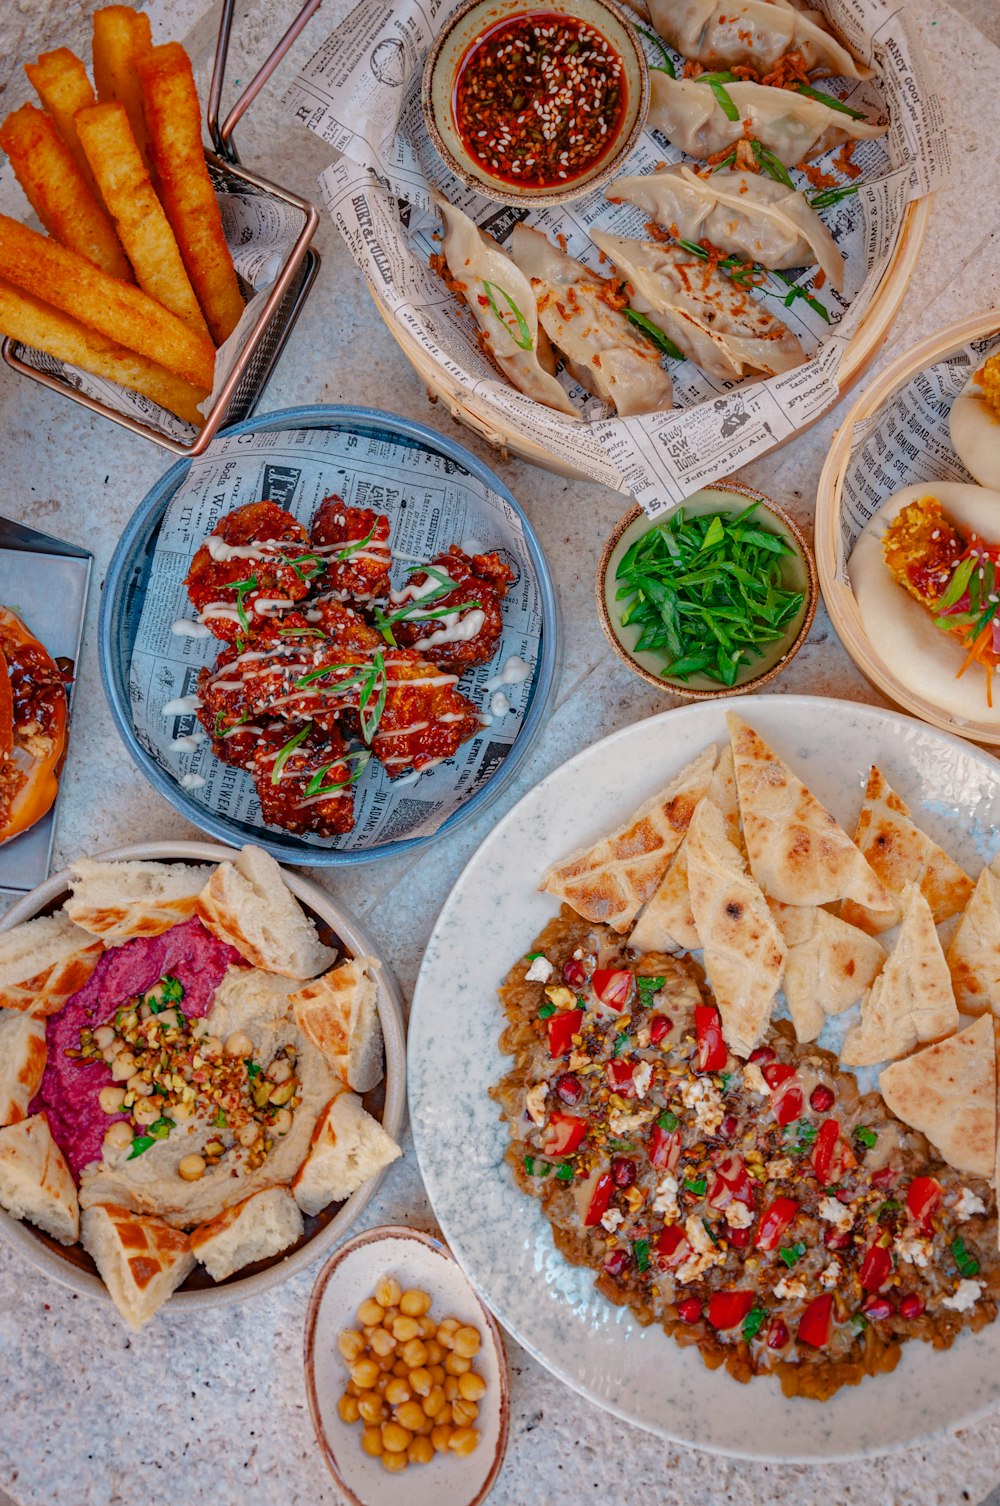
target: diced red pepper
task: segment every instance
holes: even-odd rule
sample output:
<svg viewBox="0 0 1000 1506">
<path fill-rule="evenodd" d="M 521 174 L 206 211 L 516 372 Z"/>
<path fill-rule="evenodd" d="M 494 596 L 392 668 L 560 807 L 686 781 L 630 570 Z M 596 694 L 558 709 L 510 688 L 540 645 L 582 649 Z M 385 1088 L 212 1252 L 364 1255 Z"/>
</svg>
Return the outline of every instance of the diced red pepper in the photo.
<svg viewBox="0 0 1000 1506">
<path fill-rule="evenodd" d="M 663 1229 L 657 1240 L 656 1251 L 657 1260 L 661 1267 L 668 1268 L 680 1265 L 690 1252 L 690 1246 L 683 1229 L 677 1225 L 671 1225 Z"/>
<path fill-rule="evenodd" d="M 626 970 L 596 969 L 592 975 L 591 984 L 599 1000 L 607 1006 L 620 1012 L 628 1003 L 635 987 L 633 974 Z"/>
<path fill-rule="evenodd" d="M 860 1279 L 863 1289 L 870 1293 L 878 1292 L 892 1272 L 892 1261 L 890 1251 L 884 1246 L 874 1242 L 867 1250 L 860 1271 Z"/>
<path fill-rule="evenodd" d="M 778 1062 L 767 1062 L 761 1069 L 762 1075 L 769 1088 L 773 1091 L 790 1078 L 795 1075 L 795 1070 L 792 1066 Z"/>
<path fill-rule="evenodd" d="M 676 1167 L 681 1148 L 679 1131 L 668 1132 L 655 1124 L 650 1138 L 648 1150 L 649 1159 L 653 1167 L 672 1170 Z"/>
<path fill-rule="evenodd" d="M 715 1179 L 708 1194 L 708 1203 L 717 1208 L 725 1208 L 733 1200 L 742 1202 L 752 1209 L 755 1205 L 753 1185 L 741 1156 L 734 1151 L 720 1158 L 715 1167 Z"/>
<path fill-rule="evenodd" d="M 614 1184 L 610 1172 L 604 1172 L 597 1179 L 583 1222 L 586 1227 L 594 1227 L 600 1224 L 601 1219 L 607 1210 L 614 1188 Z"/>
<path fill-rule="evenodd" d="M 547 1024 L 550 1055 L 555 1058 L 569 1054 L 573 1048 L 572 1035 L 579 1033 L 584 1011 L 580 1010 L 558 1011 L 548 1018 Z"/>
<path fill-rule="evenodd" d="M 762 1214 L 756 1241 L 756 1247 L 761 1250 L 768 1251 L 775 1249 L 799 1210 L 799 1203 L 790 1198 L 781 1196 L 775 1199 Z"/>
<path fill-rule="evenodd" d="M 697 1072 L 708 1073 L 722 1070 L 725 1066 L 728 1053 L 723 1037 L 721 1017 L 717 1008 L 710 1005 L 695 1005 L 695 1023 L 698 1059 Z"/>
<path fill-rule="evenodd" d="M 550 1156 L 569 1155 L 579 1146 L 586 1134 L 587 1121 L 581 1117 L 554 1112 L 545 1131 L 542 1144 L 543 1151 Z"/>
<path fill-rule="evenodd" d="M 943 1187 L 935 1178 L 927 1176 L 917 1176 L 910 1182 L 906 1195 L 907 1208 L 915 1220 L 925 1229 L 929 1228 L 931 1215 L 943 1193 Z"/>
<path fill-rule="evenodd" d="M 797 1333 L 798 1341 L 816 1348 L 823 1348 L 829 1340 L 833 1305 L 833 1293 L 829 1292 L 814 1298 L 805 1309 L 799 1322 Z"/>
<path fill-rule="evenodd" d="M 607 1064 L 608 1079 L 613 1090 L 621 1096 L 629 1097 L 635 1095 L 635 1087 L 633 1079 L 634 1064 L 627 1061 L 613 1060 Z"/>
<path fill-rule="evenodd" d="M 752 1307 L 755 1299 L 753 1291 L 723 1291 L 711 1293 L 709 1298 L 708 1321 L 715 1328 L 719 1330 L 731 1329 L 743 1321 Z"/>
<path fill-rule="evenodd" d="M 833 1162 L 840 1134 L 840 1125 L 837 1119 L 831 1118 L 824 1121 L 819 1130 L 811 1152 L 811 1163 L 818 1180 L 825 1186 L 835 1179 L 833 1173 Z"/>
</svg>

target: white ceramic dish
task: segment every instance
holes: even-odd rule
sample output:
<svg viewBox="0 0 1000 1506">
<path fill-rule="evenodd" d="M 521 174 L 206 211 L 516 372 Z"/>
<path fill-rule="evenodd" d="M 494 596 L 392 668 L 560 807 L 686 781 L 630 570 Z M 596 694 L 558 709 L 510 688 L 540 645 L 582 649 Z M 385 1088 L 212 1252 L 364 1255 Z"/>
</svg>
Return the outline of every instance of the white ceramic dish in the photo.
<svg viewBox="0 0 1000 1506">
<path fill-rule="evenodd" d="M 409 1036 L 409 1094 L 419 1164 L 440 1225 L 455 1255 L 501 1322 L 539 1361 L 572 1387 L 608 1410 L 669 1439 L 734 1456 L 805 1461 L 842 1459 L 887 1452 L 967 1424 L 1000 1402 L 1000 1323 L 961 1336 L 952 1349 L 940 1353 L 917 1341 L 906 1344 L 897 1371 L 842 1390 L 827 1404 L 783 1397 L 777 1379 L 762 1377 L 745 1386 L 705 1367 L 697 1349 L 681 1350 L 660 1328 L 643 1328 L 595 1291 L 592 1272 L 572 1267 L 557 1252 L 538 1204 L 518 1191 L 502 1158 L 509 1139 L 487 1090 L 508 1068 L 496 1045 L 503 1020 L 493 991 L 557 907 L 534 887 L 550 862 L 612 828 L 712 740 L 721 746 L 726 736 L 724 704 L 709 702 L 670 711 L 622 730 L 585 750 L 538 785 L 493 829 L 454 886 L 430 940 L 414 997 Z M 1000 764 L 980 751 L 897 713 L 842 701 L 782 695 L 750 698 L 741 713 L 777 750 L 843 822 L 853 830 L 871 761 L 876 760 L 928 832 L 973 873 L 1000 847 Z"/>
<path fill-rule="evenodd" d="M 368 1230 L 341 1248 L 323 1268 L 312 1293 L 305 1328 L 305 1375 L 311 1416 L 325 1460 L 339 1488 L 355 1506 L 479 1506 L 492 1487 L 505 1455 L 509 1424 L 509 1403 L 506 1359 L 499 1328 L 474 1291 L 469 1280 L 443 1244 L 422 1232 L 396 1225 Z M 336 1342 L 341 1329 L 356 1327 L 356 1311 L 383 1275 L 395 1277 L 403 1288 L 416 1287 L 432 1296 L 431 1316 L 439 1320 L 451 1315 L 480 1330 L 483 1343 L 473 1365 L 487 1386 L 475 1426 L 480 1432 L 480 1441 L 473 1453 L 463 1458 L 437 1455 L 428 1465 L 412 1466 L 397 1475 L 389 1474 L 378 1460 L 362 1453 L 360 1424 L 345 1424 L 336 1409 L 348 1376 Z"/>
<path fill-rule="evenodd" d="M 307 1218 L 304 1237 L 289 1253 L 215 1285 L 199 1265 L 169 1301 L 170 1310 L 190 1310 L 235 1303 L 273 1287 L 310 1265 L 344 1236 L 374 1195 L 382 1174 L 367 1182 L 339 1207 L 332 1205 L 314 1218 Z M 17 1250 L 39 1270 L 78 1293 L 111 1300 L 83 1246 L 63 1247 L 29 1224 L 16 1221 L 0 1210 L 0 1240 Z M 384 962 L 380 971 L 377 1004 L 385 1048 L 384 1102 L 380 1112 L 370 1097 L 365 1104 L 380 1117 L 387 1134 L 398 1141 L 405 1107 L 405 1041 L 400 994 Z M 324 929 L 332 931 L 342 953 L 379 956 L 376 945 L 366 932 L 317 885 L 286 869 L 282 873 L 291 891 Z M 189 841 L 133 844 L 96 855 L 103 859 L 216 863 L 233 857 L 233 850 L 222 845 Z M 61 870 L 20 900 L 0 922 L 0 932 L 58 907 L 69 891 L 68 870 Z"/>
</svg>

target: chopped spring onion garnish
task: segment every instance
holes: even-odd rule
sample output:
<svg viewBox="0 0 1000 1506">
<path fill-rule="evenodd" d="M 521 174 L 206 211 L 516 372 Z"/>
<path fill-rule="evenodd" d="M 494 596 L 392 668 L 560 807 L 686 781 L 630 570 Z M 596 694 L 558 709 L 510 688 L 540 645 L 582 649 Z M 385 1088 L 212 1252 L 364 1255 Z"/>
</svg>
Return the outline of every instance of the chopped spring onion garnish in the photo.
<svg viewBox="0 0 1000 1506">
<path fill-rule="evenodd" d="M 482 604 L 476 599 L 425 610 L 423 603 L 438 599 L 454 587 L 441 587 L 420 600 L 412 602 L 392 614 L 385 614 L 377 607 L 375 611 L 376 625 L 387 643 L 393 647 L 397 646 L 391 628 L 399 621 L 408 620 L 421 624 L 453 615 L 472 609 L 479 609 Z"/>
<path fill-rule="evenodd" d="M 634 1242 L 632 1246 L 636 1267 L 640 1272 L 644 1272 L 650 1266 L 649 1247 L 649 1241 L 646 1239 L 641 1239 Z"/>
<path fill-rule="evenodd" d="M 149 1133 L 152 1138 L 157 1139 L 164 1139 L 168 1137 L 171 1131 L 175 1126 L 175 1121 L 167 1117 L 161 1116 L 149 1127 Z"/>
<path fill-rule="evenodd" d="M 737 81 L 735 75 L 728 71 L 699 74 L 697 81 L 706 84 L 710 87 L 716 102 L 730 121 L 740 120 L 739 109 L 723 85 Z"/>
<path fill-rule="evenodd" d="M 629 1038 L 626 1030 L 619 1034 L 615 1042 L 613 1050 L 613 1057 L 617 1060 L 629 1046 Z"/>
<path fill-rule="evenodd" d="M 271 776 L 271 785 L 277 785 L 280 781 L 283 768 L 288 759 L 295 750 L 309 735 L 313 728 L 313 724 L 310 720 L 282 746 L 275 758 Z"/>
<path fill-rule="evenodd" d="M 551 1169 L 550 1163 L 535 1158 L 527 1154 L 524 1163 L 526 1172 L 530 1175 L 536 1176 L 541 1178 L 547 1176 Z"/>
<path fill-rule="evenodd" d="M 524 960 L 530 963 L 544 957 L 546 953 L 537 951 L 525 955 Z"/>
<path fill-rule="evenodd" d="M 359 541 L 350 543 L 341 551 L 334 556 L 335 562 L 344 562 L 363 549 L 371 540 L 375 532 L 376 524 L 373 524 L 368 534 Z"/>
<path fill-rule="evenodd" d="M 153 1135 L 135 1136 L 129 1152 L 128 1159 L 135 1159 L 151 1147 L 157 1141 Z"/>
<path fill-rule="evenodd" d="M 363 690 L 359 711 L 362 735 L 366 742 L 371 742 L 379 725 L 385 705 L 387 693 L 387 678 L 385 661 L 381 652 L 376 650 L 372 661 L 373 675 Z M 374 696 L 375 705 L 370 704 Z"/>
<path fill-rule="evenodd" d="M 660 37 L 633 22 L 635 29 L 648 41 L 652 44 L 662 57 L 662 63 L 647 65 L 655 71 L 663 71 L 671 77 L 676 77 L 676 69 L 672 58 L 663 41 Z"/>
<path fill-rule="evenodd" d="M 643 1007 L 648 1007 L 651 998 L 664 986 L 665 978 L 661 976 L 654 977 L 643 976 L 636 978 L 640 1002 Z"/>
<path fill-rule="evenodd" d="M 823 190 L 807 201 L 815 211 L 831 207 L 845 198 L 857 194 L 860 185 L 855 183 L 851 185 Z"/>
<path fill-rule="evenodd" d="M 830 324 L 830 314 L 824 304 L 806 289 L 799 286 L 781 272 L 775 271 L 773 275 L 787 287 L 788 292 L 781 298 L 785 307 L 791 307 L 796 300 L 801 298 L 811 308 L 821 316 L 826 323 Z M 779 294 L 772 296 L 783 296 Z"/>
<path fill-rule="evenodd" d="M 625 317 L 649 339 L 662 353 L 675 360 L 684 360 L 685 356 L 676 344 L 651 320 L 636 310 L 629 307 L 624 309 Z"/>
<path fill-rule="evenodd" d="M 292 558 L 280 551 L 277 557 L 282 564 L 293 569 L 300 579 L 306 582 L 313 580 L 322 572 L 323 566 L 322 559 L 317 554 L 308 553 Z M 309 566 L 309 570 L 304 570 L 302 566 Z"/>
<path fill-rule="evenodd" d="M 979 1270 L 979 1263 L 968 1251 L 962 1237 L 957 1237 L 950 1245 L 951 1252 L 955 1259 L 960 1275 L 964 1278 L 975 1276 Z"/>
<path fill-rule="evenodd" d="M 367 749 L 347 754 L 347 755 L 328 764 L 314 774 L 307 785 L 305 793 L 306 797 L 321 796 L 330 796 L 347 788 L 360 778 L 371 756 Z M 323 780 L 330 770 L 339 764 L 349 764 L 353 762 L 357 765 L 347 779 L 343 779 L 323 788 Z"/>
<path fill-rule="evenodd" d="M 556 1008 L 554 1004 L 547 1002 L 539 1007 L 538 1016 L 541 1019 L 547 1019 L 556 1012 Z"/>
<path fill-rule="evenodd" d="M 799 82 L 794 82 L 790 87 L 797 92 L 819 101 L 829 108 L 849 116 L 854 119 L 866 119 L 864 113 L 853 109 L 835 97 L 817 90 L 806 84 Z"/>
<path fill-rule="evenodd" d="M 522 350 L 531 350 L 533 346 L 532 336 L 526 320 L 521 310 L 508 292 L 496 284 L 483 279 L 482 286 L 492 313 L 503 326 L 515 345 Z M 507 311 L 502 312 L 493 294 L 499 295 L 507 306 Z"/>
<path fill-rule="evenodd" d="M 751 143 L 753 154 L 759 168 L 776 180 L 791 189 L 795 188 L 787 170 L 777 157 L 763 146 L 758 140 L 754 139 Z"/>
<path fill-rule="evenodd" d="M 686 1191 L 695 1196 L 703 1196 L 707 1190 L 707 1181 L 703 1176 L 696 1179 L 686 1178 L 683 1185 Z"/>
<path fill-rule="evenodd" d="M 573 1181 L 574 1173 L 572 1165 L 568 1162 L 564 1162 L 557 1168 L 556 1175 L 557 1179 L 564 1182 Z"/>
<path fill-rule="evenodd" d="M 258 581 L 256 575 L 252 575 L 243 580 L 230 583 L 232 588 L 236 593 L 236 607 L 238 619 L 245 631 L 249 631 L 250 624 L 244 606 L 245 597 L 251 592 L 258 588 Z"/>
</svg>

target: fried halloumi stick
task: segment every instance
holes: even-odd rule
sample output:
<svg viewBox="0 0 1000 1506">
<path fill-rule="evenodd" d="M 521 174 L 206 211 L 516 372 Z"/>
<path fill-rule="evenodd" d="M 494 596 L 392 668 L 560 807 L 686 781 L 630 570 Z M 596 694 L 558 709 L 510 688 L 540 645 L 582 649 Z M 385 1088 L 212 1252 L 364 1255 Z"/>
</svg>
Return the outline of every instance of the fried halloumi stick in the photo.
<svg viewBox="0 0 1000 1506">
<path fill-rule="evenodd" d="M 207 394 L 142 356 L 123 347 L 28 294 L 0 281 L 0 332 L 26 345 L 140 393 L 197 427 L 203 426 L 205 419 L 196 406 Z"/>
<path fill-rule="evenodd" d="M 0 277 L 105 335 L 109 339 L 143 355 L 201 389 L 212 389 L 215 353 L 211 341 L 192 332 L 182 321 L 136 286 L 111 277 L 83 257 L 5 215 L 0 215 Z"/>
<path fill-rule="evenodd" d="M 93 69 L 98 100 L 103 103 L 118 99 L 124 104 L 135 139 L 148 167 L 149 163 L 149 139 L 144 117 L 138 67 L 141 57 L 150 51 L 152 45 L 150 22 L 146 14 L 121 5 L 112 5 L 96 11 L 93 18 Z"/>
<path fill-rule="evenodd" d="M 54 238 L 116 278 L 132 282 L 132 273 L 110 218 L 89 187 L 70 150 L 59 133 L 53 120 L 34 105 L 26 104 L 8 116 L 0 127 L 0 145 L 9 157 L 13 171 L 40 221 Z"/>
<path fill-rule="evenodd" d="M 53 51 L 41 54 L 35 63 L 25 64 L 25 71 L 43 106 L 52 119 L 94 194 L 98 195 L 97 185 L 92 178 L 88 161 L 80 143 L 74 121 L 76 112 L 95 103 L 95 95 L 82 61 L 67 48 L 60 48 Z"/>
<path fill-rule="evenodd" d="M 176 42 L 153 48 L 139 63 L 146 119 L 159 195 L 179 244 L 184 262 L 213 336 L 219 345 L 232 333 L 245 308 L 225 237 L 212 183 L 205 164 L 198 98 L 190 62 L 183 48 Z"/>
<path fill-rule="evenodd" d="M 93 105 L 76 116 L 77 129 L 104 201 L 111 215 L 140 287 L 176 315 L 194 332 L 207 339 L 211 337 L 186 271 L 175 236 L 152 185 L 146 166 L 132 133 L 124 105 L 118 101 Z"/>
</svg>

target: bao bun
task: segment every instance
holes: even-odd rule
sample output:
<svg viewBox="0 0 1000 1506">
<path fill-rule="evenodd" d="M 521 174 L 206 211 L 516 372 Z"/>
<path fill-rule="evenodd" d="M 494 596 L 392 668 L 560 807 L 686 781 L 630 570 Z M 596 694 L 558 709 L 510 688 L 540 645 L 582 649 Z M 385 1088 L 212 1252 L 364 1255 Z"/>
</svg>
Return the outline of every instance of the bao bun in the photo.
<svg viewBox="0 0 1000 1506">
<path fill-rule="evenodd" d="M 1000 488 L 1000 420 L 973 376 L 953 403 L 949 419 L 952 444 L 958 456 L 972 475 L 983 487 Z"/>
<path fill-rule="evenodd" d="M 1000 725 L 1000 680 L 995 687 L 993 708 L 987 705 L 983 671 L 974 665 L 959 680 L 956 676 L 966 654 L 956 636 L 936 628 L 931 615 L 892 578 L 884 562 L 881 542 L 890 524 L 908 503 L 931 496 L 941 503 L 947 518 L 964 531 L 975 530 L 986 543 L 1000 543 L 1000 493 L 969 484 L 932 481 L 907 487 L 893 495 L 875 515 L 858 540 L 848 563 L 849 576 L 867 637 L 884 665 L 909 691 L 956 718 Z"/>
</svg>

